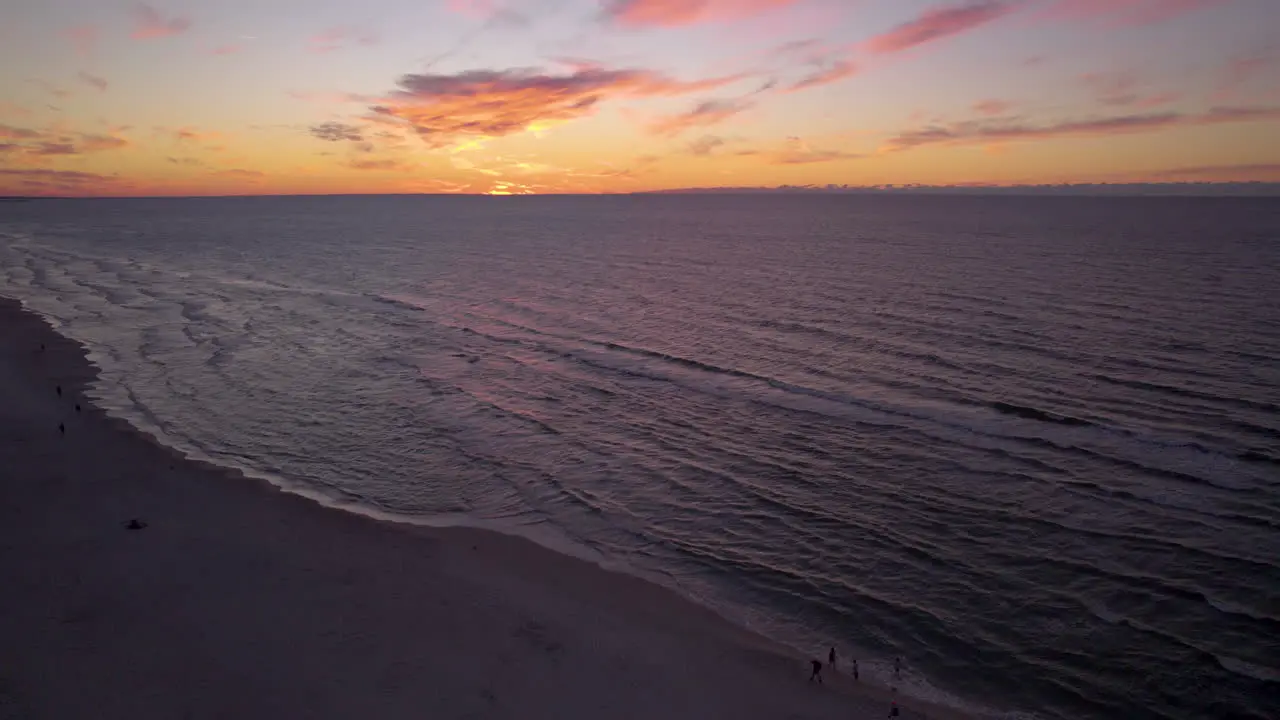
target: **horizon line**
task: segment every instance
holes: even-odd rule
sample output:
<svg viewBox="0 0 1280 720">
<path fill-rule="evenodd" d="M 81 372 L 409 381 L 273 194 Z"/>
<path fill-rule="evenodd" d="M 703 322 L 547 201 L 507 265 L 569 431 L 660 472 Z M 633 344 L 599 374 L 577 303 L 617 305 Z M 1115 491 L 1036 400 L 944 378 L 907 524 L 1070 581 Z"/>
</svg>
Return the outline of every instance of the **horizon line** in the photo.
<svg viewBox="0 0 1280 720">
<path fill-rule="evenodd" d="M 433 197 L 578 197 L 701 194 L 733 195 L 738 194 L 830 194 L 903 195 L 916 194 L 1011 195 L 1023 191 L 1038 195 L 1088 195 L 1090 191 L 1106 196 L 1144 196 L 1143 191 L 1182 191 L 1181 197 L 1193 196 L 1196 190 L 1211 191 L 1206 196 L 1220 197 L 1232 195 L 1223 191 L 1235 189 L 1253 191 L 1240 196 L 1265 197 L 1280 196 L 1280 181 L 1234 180 L 1226 181 L 1112 182 L 1103 182 L 931 185 L 927 184 L 835 185 L 721 186 L 696 186 L 627 191 L 586 193 L 563 192 L 502 194 L 474 192 L 292 192 L 175 194 L 25 195 L 0 195 L 0 202 L 40 200 L 245 198 L 422 196 Z"/>
</svg>

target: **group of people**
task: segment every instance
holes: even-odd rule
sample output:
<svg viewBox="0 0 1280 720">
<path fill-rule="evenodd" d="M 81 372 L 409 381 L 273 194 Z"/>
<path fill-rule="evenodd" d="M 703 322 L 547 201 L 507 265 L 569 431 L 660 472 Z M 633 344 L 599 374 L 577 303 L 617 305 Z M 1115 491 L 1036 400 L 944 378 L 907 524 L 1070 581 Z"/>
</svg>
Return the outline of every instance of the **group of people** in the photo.
<svg viewBox="0 0 1280 720">
<path fill-rule="evenodd" d="M 809 682 L 823 683 L 822 673 L 823 669 L 823 661 L 816 659 L 811 659 L 811 666 L 812 670 Z M 833 672 L 837 671 L 837 652 L 835 648 L 831 647 L 828 654 L 828 665 Z M 901 679 L 901 657 L 894 657 L 894 681 Z M 858 663 L 856 659 L 851 659 L 851 673 L 854 680 L 859 682 L 860 676 Z M 900 713 L 896 700 L 892 700 L 889 717 L 894 718 L 898 717 Z M 896 693 L 896 686 L 892 686 L 890 690 Z"/>
</svg>

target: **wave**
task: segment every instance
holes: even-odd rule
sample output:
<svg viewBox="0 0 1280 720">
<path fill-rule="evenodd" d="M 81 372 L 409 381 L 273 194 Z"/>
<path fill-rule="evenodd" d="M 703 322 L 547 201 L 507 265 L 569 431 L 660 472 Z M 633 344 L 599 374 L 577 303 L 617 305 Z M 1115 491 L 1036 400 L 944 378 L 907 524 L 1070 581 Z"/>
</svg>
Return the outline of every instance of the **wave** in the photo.
<svg viewBox="0 0 1280 720">
<path fill-rule="evenodd" d="M 1235 457 L 1247 462 L 1276 465 L 1280 465 L 1280 457 L 1272 456 L 1259 451 L 1251 450 L 1239 454 Z"/>
<path fill-rule="evenodd" d="M 1095 424 L 1086 420 L 1064 415 L 1059 415 L 1034 408 L 998 401 L 990 403 L 991 407 L 1001 413 L 1038 421 L 1061 425 L 1079 427 L 1093 426 Z"/>
<path fill-rule="evenodd" d="M 1117 378 L 1103 374 L 1093 374 L 1092 378 L 1109 384 L 1162 393 L 1209 402 L 1228 404 L 1265 413 L 1280 413 L 1280 406 L 1273 403 L 1255 401 L 1243 398 L 1225 396 L 1169 385 L 1125 378 Z"/>
<path fill-rule="evenodd" d="M 1214 654 L 1213 656 L 1222 668 L 1238 675 L 1269 683 L 1280 683 L 1280 669 L 1272 668 L 1247 662 L 1236 658 Z"/>
</svg>

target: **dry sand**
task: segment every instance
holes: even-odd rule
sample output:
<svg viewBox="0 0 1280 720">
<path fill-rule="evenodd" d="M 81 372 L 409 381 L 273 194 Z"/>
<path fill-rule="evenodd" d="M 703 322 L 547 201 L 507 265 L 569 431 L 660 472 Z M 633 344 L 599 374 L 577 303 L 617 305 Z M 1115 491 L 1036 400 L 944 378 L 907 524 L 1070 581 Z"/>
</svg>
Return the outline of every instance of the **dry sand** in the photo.
<svg viewBox="0 0 1280 720">
<path fill-rule="evenodd" d="M 81 348 L 11 301 L 0 299 L 0 719 L 365 718 L 886 718 L 889 692 L 829 676 L 825 686 L 809 685 L 807 662 L 656 585 L 547 550 L 522 539 L 470 529 L 430 529 L 378 521 L 324 506 L 177 455 L 90 405 L 81 391 L 96 376 Z M 909 700 L 902 717 L 959 717 Z M 124 528 L 134 516 L 149 524 L 144 530 Z"/>
</svg>

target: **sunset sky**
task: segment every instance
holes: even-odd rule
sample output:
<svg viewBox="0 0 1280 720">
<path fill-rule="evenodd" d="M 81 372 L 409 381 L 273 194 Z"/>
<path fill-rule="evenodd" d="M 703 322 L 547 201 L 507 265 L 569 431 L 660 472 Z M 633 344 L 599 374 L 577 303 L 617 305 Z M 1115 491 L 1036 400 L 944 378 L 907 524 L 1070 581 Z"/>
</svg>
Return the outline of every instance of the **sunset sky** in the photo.
<svg viewBox="0 0 1280 720">
<path fill-rule="evenodd" d="M 251 0 L 120 2 L 112 0 L 5 0 L 0 15 L 0 194 L 139 195 L 431 192 L 622 192 L 676 187 L 800 184 L 924 184 L 1280 180 L 1280 0 Z"/>
</svg>

